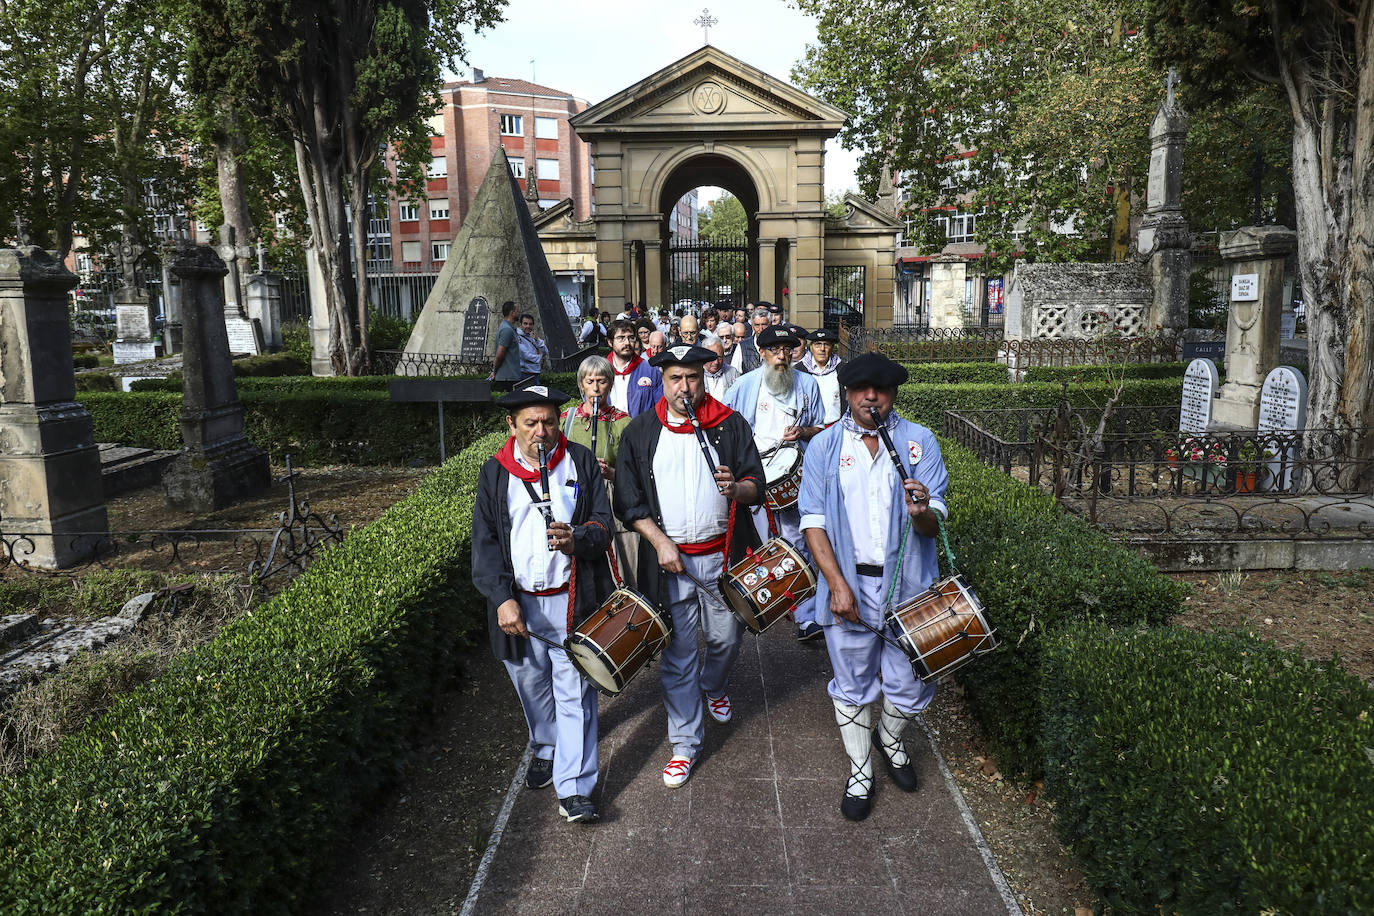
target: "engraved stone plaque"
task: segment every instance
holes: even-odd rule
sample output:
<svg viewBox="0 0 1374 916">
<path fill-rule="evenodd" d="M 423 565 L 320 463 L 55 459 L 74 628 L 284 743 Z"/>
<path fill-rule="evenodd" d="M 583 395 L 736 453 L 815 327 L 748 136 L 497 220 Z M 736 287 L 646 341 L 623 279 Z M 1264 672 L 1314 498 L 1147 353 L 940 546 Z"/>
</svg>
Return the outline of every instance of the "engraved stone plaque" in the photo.
<svg viewBox="0 0 1374 916">
<path fill-rule="evenodd" d="M 1237 274 L 1232 277 L 1231 298 L 1232 302 L 1257 302 L 1259 297 L 1258 282 L 1258 274 Z"/>
<path fill-rule="evenodd" d="M 1179 425 L 1180 432 L 1191 433 L 1205 433 L 1210 426 L 1213 400 L 1218 387 L 1219 377 L 1215 363 L 1209 358 L 1196 358 L 1191 361 L 1185 373 Z"/>
<path fill-rule="evenodd" d="M 225 321 L 228 340 L 228 346 L 230 354 L 247 354 L 256 355 L 261 352 L 253 324 L 249 319 L 233 317 L 226 317 Z"/>
<path fill-rule="evenodd" d="M 464 362 L 478 363 L 483 362 L 489 357 L 486 351 L 488 330 L 489 308 L 485 298 L 479 296 L 472 299 L 464 314 L 463 331 L 460 347 L 460 359 Z"/>
<path fill-rule="evenodd" d="M 142 339 L 146 340 L 152 337 L 152 331 L 149 306 L 145 305 L 117 305 L 116 310 L 116 322 L 117 334 L 118 338 Z"/>
<path fill-rule="evenodd" d="M 1266 377 L 1261 390 L 1257 430 L 1262 431 L 1291 431 L 1305 428 L 1307 397 L 1307 381 L 1300 371 L 1290 366 L 1279 366 L 1270 372 Z"/>
<path fill-rule="evenodd" d="M 115 365 L 120 365 L 153 359 L 157 357 L 156 344 L 150 340 L 143 341 L 116 341 L 113 345 L 113 361 Z"/>
</svg>

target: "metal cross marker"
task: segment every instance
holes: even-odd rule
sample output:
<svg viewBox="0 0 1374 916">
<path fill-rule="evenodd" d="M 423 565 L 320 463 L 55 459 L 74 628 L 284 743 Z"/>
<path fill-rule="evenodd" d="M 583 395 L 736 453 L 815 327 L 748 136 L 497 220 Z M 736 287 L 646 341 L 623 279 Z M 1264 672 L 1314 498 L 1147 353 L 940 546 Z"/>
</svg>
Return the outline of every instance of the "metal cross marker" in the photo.
<svg viewBox="0 0 1374 916">
<path fill-rule="evenodd" d="M 709 44 L 709 29 L 717 25 L 719 21 L 712 17 L 708 8 L 703 8 L 701 15 L 694 20 L 694 24 L 703 28 L 703 40 L 704 44 Z"/>
</svg>

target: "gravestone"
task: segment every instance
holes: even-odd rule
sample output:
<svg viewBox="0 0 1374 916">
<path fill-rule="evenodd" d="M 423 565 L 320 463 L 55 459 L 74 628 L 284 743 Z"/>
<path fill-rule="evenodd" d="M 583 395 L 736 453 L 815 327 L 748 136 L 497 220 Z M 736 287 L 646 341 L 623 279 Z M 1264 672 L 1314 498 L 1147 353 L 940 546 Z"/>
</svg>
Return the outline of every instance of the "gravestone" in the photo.
<svg viewBox="0 0 1374 916">
<path fill-rule="evenodd" d="M 1185 373 L 1180 415 L 1179 431 L 1187 433 L 1206 433 L 1211 423 L 1212 407 L 1219 380 L 1219 374 L 1214 362 L 1207 358 L 1196 358 L 1191 361 Z"/>
<path fill-rule="evenodd" d="M 247 266 L 253 251 L 249 246 L 237 244 L 235 231 L 232 226 L 225 225 L 220 228 L 220 244 L 216 251 L 225 265 L 227 272 L 223 280 L 224 298 L 223 314 L 231 354 L 257 355 L 263 352 L 261 331 L 254 326 L 246 311 L 246 280 Z"/>
<path fill-rule="evenodd" d="M 228 270 L 213 249 L 181 242 L 170 254 L 171 270 L 181 279 L 184 338 L 183 367 L 183 399 L 180 420 L 184 447 L 162 480 L 167 504 L 181 510 L 200 513 L 222 508 L 238 499 L 265 490 L 271 484 L 267 453 L 244 436 L 243 409 L 237 395 L 226 332 L 223 279 Z"/>
<path fill-rule="evenodd" d="M 1255 429 L 1258 419 L 1260 393 L 1266 374 L 1279 363 L 1280 327 L 1283 305 L 1285 263 L 1297 248 L 1296 232 L 1280 226 L 1244 228 L 1221 235 L 1220 254 L 1230 265 L 1232 279 L 1225 359 L 1227 378 L 1214 409 L 1216 424 L 1243 430 Z"/>
<path fill-rule="evenodd" d="M 100 460 L 89 412 L 76 401 L 67 295 L 78 281 L 51 253 L 30 245 L 17 249 L 0 248 L 0 524 L 15 560 L 43 567 L 67 567 L 85 559 L 95 538 L 75 538 L 76 533 L 103 533 L 109 529 L 102 491 Z"/>
<path fill-rule="evenodd" d="M 1192 238 L 1181 208 L 1183 149 L 1189 125 L 1187 113 L 1176 103 L 1174 89 L 1177 73 L 1170 69 L 1165 100 L 1160 104 L 1150 128 L 1151 153 L 1147 182 L 1146 208 L 1137 236 L 1137 249 L 1147 260 L 1153 294 L 1152 313 L 1145 326 L 1176 330 L 1186 328 L 1188 323 L 1188 286 L 1192 263 Z"/>
<path fill-rule="evenodd" d="M 1298 369 L 1288 366 L 1279 366 L 1269 372 L 1264 381 L 1260 397 L 1257 432 L 1289 433 L 1306 428 L 1306 418 L 1308 387 L 1305 377 Z M 1291 489 L 1297 477 L 1295 463 L 1299 457 L 1299 447 L 1295 444 L 1276 449 L 1277 453 L 1267 465 L 1269 479 L 1275 481 L 1275 486 L 1281 490 Z"/>
<path fill-rule="evenodd" d="M 505 151 L 498 148 L 442 269 L 404 349 L 407 354 L 454 354 L 475 353 L 476 332 L 467 330 L 467 315 L 476 298 L 488 303 L 515 302 L 520 312 L 529 312 L 536 321 L 535 335 L 546 340 L 553 361 L 572 355 L 577 349 L 576 339 L 520 188 L 511 174 Z M 474 362 L 489 362 L 496 352 L 495 339 L 500 322 L 487 313 L 484 323 L 485 339 L 480 357 Z"/>
<path fill-rule="evenodd" d="M 465 313 L 460 357 L 463 361 L 480 362 L 486 358 L 486 345 L 489 327 L 489 308 L 485 299 L 481 296 L 473 298 Z"/>
<path fill-rule="evenodd" d="M 154 337 L 154 326 L 152 310 L 146 294 L 140 287 L 125 285 L 115 293 L 116 339 L 113 344 L 113 360 L 116 366 L 156 358 L 161 355 L 159 344 Z"/>
</svg>

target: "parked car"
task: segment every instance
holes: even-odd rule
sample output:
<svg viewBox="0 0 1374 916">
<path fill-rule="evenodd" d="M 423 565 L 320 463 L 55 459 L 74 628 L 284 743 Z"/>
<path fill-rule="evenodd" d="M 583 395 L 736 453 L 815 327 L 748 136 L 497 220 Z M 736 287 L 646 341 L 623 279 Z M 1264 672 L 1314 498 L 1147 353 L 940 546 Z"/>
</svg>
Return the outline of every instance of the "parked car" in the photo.
<svg viewBox="0 0 1374 916">
<path fill-rule="evenodd" d="M 862 309 L 853 303 L 840 298 L 828 296 L 823 298 L 823 320 L 825 328 L 837 331 L 841 324 L 850 327 L 862 326 L 864 322 Z"/>
</svg>

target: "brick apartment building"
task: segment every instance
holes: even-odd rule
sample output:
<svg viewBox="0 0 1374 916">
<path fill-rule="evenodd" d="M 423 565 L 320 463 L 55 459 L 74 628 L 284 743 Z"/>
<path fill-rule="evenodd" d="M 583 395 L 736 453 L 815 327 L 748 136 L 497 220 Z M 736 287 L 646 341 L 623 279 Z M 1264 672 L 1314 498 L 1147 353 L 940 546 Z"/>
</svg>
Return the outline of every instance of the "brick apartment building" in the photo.
<svg viewBox="0 0 1374 916">
<path fill-rule="evenodd" d="M 441 268 L 499 144 L 504 148 L 523 192 L 529 175 L 536 173 L 540 208 L 548 208 L 569 197 L 573 200 L 575 219 L 587 219 L 592 207 L 592 173 L 589 146 L 575 136 L 568 119 L 588 107 L 587 102 L 559 90 L 518 79 L 488 77 L 474 67 L 472 80 L 447 83 L 443 92 L 443 109 L 432 118 L 431 161 L 427 186 L 428 200 L 390 200 L 386 220 L 379 211 L 370 232 L 374 259 L 391 262 L 401 271 L 427 271 Z"/>
</svg>

